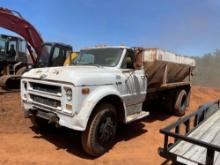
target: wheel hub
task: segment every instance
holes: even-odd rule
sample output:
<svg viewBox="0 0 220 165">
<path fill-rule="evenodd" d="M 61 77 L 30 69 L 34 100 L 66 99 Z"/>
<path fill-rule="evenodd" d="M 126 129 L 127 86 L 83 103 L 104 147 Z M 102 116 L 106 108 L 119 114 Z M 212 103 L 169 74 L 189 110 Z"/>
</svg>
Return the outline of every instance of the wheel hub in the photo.
<svg viewBox="0 0 220 165">
<path fill-rule="evenodd" d="M 100 142 L 105 143 L 112 139 L 114 132 L 114 124 L 111 118 L 112 117 L 107 117 L 106 120 L 103 121 L 100 126 L 99 134 L 99 138 Z"/>
</svg>

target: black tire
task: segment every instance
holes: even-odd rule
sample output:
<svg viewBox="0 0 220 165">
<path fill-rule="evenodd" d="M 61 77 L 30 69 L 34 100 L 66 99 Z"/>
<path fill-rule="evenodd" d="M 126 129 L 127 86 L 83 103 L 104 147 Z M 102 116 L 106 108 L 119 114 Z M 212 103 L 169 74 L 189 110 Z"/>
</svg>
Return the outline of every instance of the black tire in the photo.
<svg viewBox="0 0 220 165">
<path fill-rule="evenodd" d="M 31 116 L 33 117 L 30 117 L 31 123 L 32 121 L 33 126 L 39 129 L 42 129 L 43 128 L 48 124 L 46 120 L 35 116 Z"/>
<path fill-rule="evenodd" d="M 113 145 L 114 140 L 116 132 L 117 125 L 116 114 L 115 108 L 111 104 L 103 103 L 99 105 L 98 105 L 94 113 L 91 117 L 87 125 L 87 126 L 86 130 L 82 133 L 82 144 L 83 148 L 88 154 L 96 157 L 101 155 L 103 154 L 110 149 Z"/>
<path fill-rule="evenodd" d="M 177 94 L 176 100 L 174 106 L 174 114 L 178 116 L 183 116 L 185 113 L 188 102 L 188 98 L 187 93 L 185 90 L 180 90 Z"/>
</svg>

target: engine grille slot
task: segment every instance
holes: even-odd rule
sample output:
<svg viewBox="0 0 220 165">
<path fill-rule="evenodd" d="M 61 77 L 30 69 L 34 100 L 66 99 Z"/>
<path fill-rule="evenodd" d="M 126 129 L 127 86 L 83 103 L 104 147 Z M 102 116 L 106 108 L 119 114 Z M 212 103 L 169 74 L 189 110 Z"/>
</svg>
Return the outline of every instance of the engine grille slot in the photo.
<svg viewBox="0 0 220 165">
<path fill-rule="evenodd" d="M 49 85 L 37 83 L 31 82 L 30 85 L 32 88 L 33 89 L 38 91 L 49 92 L 47 93 L 52 93 L 56 94 L 61 93 L 61 87 L 53 85 Z"/>
<path fill-rule="evenodd" d="M 53 108 L 61 107 L 61 102 L 60 101 L 49 98 L 44 97 L 31 94 L 30 97 L 34 102 L 43 104 L 48 106 L 55 107 Z"/>
</svg>

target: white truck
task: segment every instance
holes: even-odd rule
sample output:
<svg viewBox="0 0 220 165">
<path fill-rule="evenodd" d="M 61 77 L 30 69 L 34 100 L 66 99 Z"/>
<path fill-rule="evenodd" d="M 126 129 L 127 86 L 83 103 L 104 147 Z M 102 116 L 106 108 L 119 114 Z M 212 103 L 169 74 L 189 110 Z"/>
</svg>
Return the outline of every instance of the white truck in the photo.
<svg viewBox="0 0 220 165">
<path fill-rule="evenodd" d="M 46 119 L 50 123 L 54 123 L 58 126 L 66 127 L 75 130 L 82 131 L 82 146 L 87 153 L 94 156 L 100 156 L 112 147 L 114 139 L 116 133 L 117 123 L 129 123 L 148 116 L 148 104 L 156 100 L 163 105 L 168 111 L 180 116 L 184 114 L 189 102 L 192 72 L 195 67 L 195 60 L 184 57 L 165 51 L 158 49 L 130 48 L 119 46 L 120 47 L 100 47 L 85 49 L 81 50 L 79 55 L 72 66 L 33 69 L 23 74 L 21 84 L 21 97 L 26 117 L 30 117 L 34 123 L 40 125 L 42 119 Z"/>
</svg>

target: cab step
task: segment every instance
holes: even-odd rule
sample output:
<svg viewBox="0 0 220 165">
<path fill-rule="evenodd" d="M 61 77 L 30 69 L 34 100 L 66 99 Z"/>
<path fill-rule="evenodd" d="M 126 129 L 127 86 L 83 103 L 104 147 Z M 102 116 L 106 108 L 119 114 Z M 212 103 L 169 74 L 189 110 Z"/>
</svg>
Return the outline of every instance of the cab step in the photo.
<svg viewBox="0 0 220 165">
<path fill-rule="evenodd" d="M 127 115 L 126 122 L 127 123 L 129 123 L 133 121 L 141 119 L 149 115 L 149 112 L 143 111 L 133 114 L 132 114 L 128 116 Z"/>
</svg>

